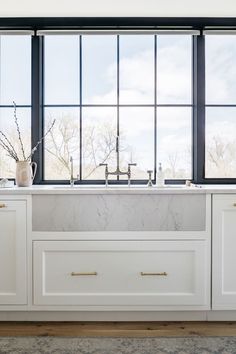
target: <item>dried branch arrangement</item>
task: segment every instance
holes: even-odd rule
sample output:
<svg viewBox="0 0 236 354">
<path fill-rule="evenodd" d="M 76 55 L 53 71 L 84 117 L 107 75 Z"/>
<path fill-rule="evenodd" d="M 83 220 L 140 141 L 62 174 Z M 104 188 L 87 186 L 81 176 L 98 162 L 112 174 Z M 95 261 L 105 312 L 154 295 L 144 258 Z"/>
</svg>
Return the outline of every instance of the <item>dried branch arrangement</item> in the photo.
<svg viewBox="0 0 236 354">
<path fill-rule="evenodd" d="M 26 157 L 24 145 L 22 139 L 17 114 L 16 104 L 13 100 L 14 108 L 14 121 L 16 128 L 18 138 L 23 159 L 20 159 L 18 154 L 17 154 L 16 150 L 10 140 L 7 136 L 7 135 L 3 133 L 4 132 L 0 130 L 0 145 L 6 152 L 9 157 L 13 158 L 16 162 L 21 161 L 30 161 L 37 150 L 39 146 L 43 141 L 47 135 L 51 132 L 55 123 L 55 118 L 53 121 L 51 125 L 44 135 L 43 136 L 32 149 L 29 155 L 27 156 Z"/>
</svg>

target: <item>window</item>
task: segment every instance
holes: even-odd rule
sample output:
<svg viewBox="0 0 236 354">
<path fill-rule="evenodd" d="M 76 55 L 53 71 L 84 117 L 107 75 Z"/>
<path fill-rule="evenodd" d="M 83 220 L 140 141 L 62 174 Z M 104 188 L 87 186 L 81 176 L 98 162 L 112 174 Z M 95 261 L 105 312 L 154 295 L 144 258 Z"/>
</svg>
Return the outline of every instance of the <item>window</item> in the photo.
<svg viewBox="0 0 236 354">
<path fill-rule="evenodd" d="M 11 142 L 15 147 L 16 151 L 20 158 L 22 158 L 22 154 L 18 139 L 13 117 L 13 101 L 15 101 L 17 106 L 17 113 L 19 124 L 22 134 L 22 138 L 26 155 L 29 155 L 31 148 L 31 36 L 27 35 L 0 35 L 0 130 L 4 131 Z M 0 146 L 0 177 L 14 178 L 15 174 L 15 165 L 14 160 L 7 156 L 5 151 Z"/>
<path fill-rule="evenodd" d="M 120 136 L 120 166 L 122 170 L 127 170 L 128 163 L 137 163 L 137 167 L 133 168 L 132 179 L 139 181 L 146 180 L 148 170 L 156 170 L 157 162 L 162 162 L 166 177 L 173 180 L 191 178 L 192 132 L 191 124 L 192 114 L 192 35 L 148 35 L 126 34 L 88 35 L 44 35 L 44 131 L 48 129 L 52 120 L 56 118 L 56 128 L 46 137 L 44 153 L 44 180 L 68 180 L 70 173 L 70 154 L 75 162 L 75 173 L 81 181 L 93 181 L 104 180 L 104 169 L 99 166 L 100 163 L 109 163 L 109 170 L 116 168 L 116 136 Z M 114 179 L 128 179 L 122 176 Z"/>
<path fill-rule="evenodd" d="M 205 174 L 206 178 L 236 178 L 236 63 L 236 35 L 208 35 L 206 38 L 206 166 Z"/>
<path fill-rule="evenodd" d="M 166 183 L 183 183 L 187 178 L 197 183 L 236 183 L 236 30 L 234 18 L 130 18 L 48 18 L 10 19 L 0 19 L 0 128 L 10 137 L 21 159 L 22 153 L 14 123 L 14 100 L 17 106 L 17 114 L 24 144 L 28 153 L 47 131 L 55 118 L 56 124 L 39 146 L 33 158 L 38 165 L 35 182 L 44 184 L 69 183 L 70 175 L 70 155 L 74 161 L 74 177 L 78 176 L 78 184 L 104 184 L 105 170 L 100 163 L 108 163 L 110 172 L 117 167 L 116 139 L 119 135 L 119 161 L 121 170 L 126 171 L 129 163 L 137 163 L 132 169 L 132 183 L 147 184 L 147 170 L 153 170 L 153 178 L 155 182 L 158 164 L 162 162 Z M 15 164 L 0 146 L 0 177 L 15 178 Z M 112 183 L 127 183 L 127 176 L 113 176 L 109 178 Z"/>
</svg>

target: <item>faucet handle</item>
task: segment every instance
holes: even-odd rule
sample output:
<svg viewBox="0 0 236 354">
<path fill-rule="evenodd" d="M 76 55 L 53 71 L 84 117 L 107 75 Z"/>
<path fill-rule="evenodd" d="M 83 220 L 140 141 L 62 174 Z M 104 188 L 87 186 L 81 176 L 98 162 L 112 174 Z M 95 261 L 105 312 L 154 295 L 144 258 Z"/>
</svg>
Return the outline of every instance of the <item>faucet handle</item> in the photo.
<svg viewBox="0 0 236 354">
<path fill-rule="evenodd" d="M 137 166 L 137 163 L 128 163 L 128 166 Z"/>
<path fill-rule="evenodd" d="M 148 176 L 148 182 L 147 186 L 150 187 L 152 187 L 153 183 L 152 185 L 152 176 L 153 170 L 147 170 Z"/>
<path fill-rule="evenodd" d="M 107 168 L 108 164 L 106 163 L 100 163 L 99 166 L 106 166 Z"/>
</svg>

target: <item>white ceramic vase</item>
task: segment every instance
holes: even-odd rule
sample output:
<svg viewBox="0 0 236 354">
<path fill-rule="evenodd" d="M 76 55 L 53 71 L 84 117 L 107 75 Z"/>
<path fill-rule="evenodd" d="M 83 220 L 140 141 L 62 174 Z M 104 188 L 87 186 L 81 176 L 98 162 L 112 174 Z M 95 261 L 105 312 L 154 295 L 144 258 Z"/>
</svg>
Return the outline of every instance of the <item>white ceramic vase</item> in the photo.
<svg viewBox="0 0 236 354">
<path fill-rule="evenodd" d="M 35 176 L 37 168 L 37 164 L 34 162 L 22 161 L 18 161 L 16 164 L 16 185 L 19 187 L 27 187 L 32 186 Z M 32 168 L 32 167 L 34 167 L 34 172 Z"/>
</svg>

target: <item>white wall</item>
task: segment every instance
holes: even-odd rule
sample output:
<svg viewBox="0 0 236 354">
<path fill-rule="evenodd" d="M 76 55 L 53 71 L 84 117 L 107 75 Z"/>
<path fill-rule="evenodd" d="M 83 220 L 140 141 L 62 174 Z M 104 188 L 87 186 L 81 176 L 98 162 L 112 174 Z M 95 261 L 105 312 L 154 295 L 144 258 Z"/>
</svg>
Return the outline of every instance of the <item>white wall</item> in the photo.
<svg viewBox="0 0 236 354">
<path fill-rule="evenodd" d="M 147 16 L 165 16 L 172 17 L 176 16 L 203 17 L 231 17 L 236 16 L 236 0 L 0 0 L 0 17 L 40 17 L 53 16 L 57 17 L 76 16 Z"/>
</svg>

